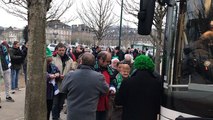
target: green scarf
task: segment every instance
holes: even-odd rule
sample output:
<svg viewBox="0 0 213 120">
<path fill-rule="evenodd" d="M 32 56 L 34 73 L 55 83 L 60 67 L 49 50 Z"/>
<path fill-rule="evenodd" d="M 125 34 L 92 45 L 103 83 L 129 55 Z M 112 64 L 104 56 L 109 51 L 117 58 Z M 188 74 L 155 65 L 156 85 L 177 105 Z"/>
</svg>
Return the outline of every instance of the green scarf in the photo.
<svg viewBox="0 0 213 120">
<path fill-rule="evenodd" d="M 118 90 L 120 87 L 123 80 L 123 78 L 121 74 L 119 73 L 118 73 L 115 78 L 114 81 L 116 84 L 116 89 Z"/>
</svg>

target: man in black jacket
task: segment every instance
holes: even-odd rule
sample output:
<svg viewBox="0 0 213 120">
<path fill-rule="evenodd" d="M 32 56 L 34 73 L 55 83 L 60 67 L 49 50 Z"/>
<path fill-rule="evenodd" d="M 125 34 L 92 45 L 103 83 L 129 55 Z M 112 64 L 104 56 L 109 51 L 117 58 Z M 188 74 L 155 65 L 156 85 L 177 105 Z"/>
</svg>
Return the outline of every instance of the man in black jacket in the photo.
<svg viewBox="0 0 213 120">
<path fill-rule="evenodd" d="M 20 46 L 18 41 L 14 41 L 13 46 L 10 51 L 11 63 L 11 77 L 12 81 L 11 85 L 12 83 L 11 89 L 14 90 L 19 90 L 18 86 L 18 82 L 19 72 L 21 68 L 21 64 L 23 63 L 24 59 L 24 57 L 19 47 Z M 11 93 L 15 93 L 14 91 Z"/>
<path fill-rule="evenodd" d="M 117 46 L 114 51 L 115 52 L 114 55 L 116 55 L 118 57 L 119 61 L 125 60 L 124 59 L 124 52 L 119 48 L 121 47 Z"/>
</svg>

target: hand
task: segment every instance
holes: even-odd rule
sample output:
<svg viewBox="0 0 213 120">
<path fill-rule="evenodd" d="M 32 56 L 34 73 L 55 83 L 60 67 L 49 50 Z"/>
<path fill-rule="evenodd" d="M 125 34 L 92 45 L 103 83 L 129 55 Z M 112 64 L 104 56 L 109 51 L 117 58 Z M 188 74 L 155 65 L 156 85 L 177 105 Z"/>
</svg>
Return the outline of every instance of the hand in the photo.
<svg viewBox="0 0 213 120">
<path fill-rule="evenodd" d="M 53 74 L 57 77 L 59 77 L 61 75 L 58 73 Z"/>
<path fill-rule="evenodd" d="M 116 91 L 115 87 L 110 87 L 109 90 L 109 94 L 113 96 L 114 94 L 115 96 Z"/>
<path fill-rule="evenodd" d="M 114 96 L 115 95 L 115 91 L 111 90 L 109 92 L 110 95 Z"/>
<path fill-rule="evenodd" d="M 49 74 L 50 79 L 55 79 L 57 77 L 53 74 Z"/>
<path fill-rule="evenodd" d="M 64 75 L 60 75 L 60 77 L 63 81 L 64 78 Z"/>
</svg>

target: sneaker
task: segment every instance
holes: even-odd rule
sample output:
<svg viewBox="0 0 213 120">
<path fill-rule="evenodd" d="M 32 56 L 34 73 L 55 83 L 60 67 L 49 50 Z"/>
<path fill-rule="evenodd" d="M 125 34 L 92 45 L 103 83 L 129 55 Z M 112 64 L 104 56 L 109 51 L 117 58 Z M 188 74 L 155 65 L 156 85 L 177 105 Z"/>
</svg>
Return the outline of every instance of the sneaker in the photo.
<svg viewBox="0 0 213 120">
<path fill-rule="evenodd" d="M 13 90 L 12 89 L 11 94 L 15 94 L 15 90 Z"/>
<path fill-rule="evenodd" d="M 6 97 L 6 101 L 9 102 L 15 102 L 13 98 L 9 96 L 10 97 Z"/>
</svg>

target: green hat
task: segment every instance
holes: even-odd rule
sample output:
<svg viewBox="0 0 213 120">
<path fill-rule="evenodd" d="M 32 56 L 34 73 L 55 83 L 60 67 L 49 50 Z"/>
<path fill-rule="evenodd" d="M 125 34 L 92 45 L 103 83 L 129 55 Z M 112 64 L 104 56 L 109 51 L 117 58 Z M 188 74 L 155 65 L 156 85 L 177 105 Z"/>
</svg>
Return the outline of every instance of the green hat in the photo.
<svg viewBox="0 0 213 120">
<path fill-rule="evenodd" d="M 52 57 L 52 53 L 50 49 L 47 47 L 46 48 L 46 57 Z"/>
<path fill-rule="evenodd" d="M 134 61 L 134 68 L 140 70 L 147 70 L 151 72 L 155 71 L 154 70 L 155 65 L 154 64 L 153 60 L 149 57 L 144 55 L 141 55 L 137 57 L 136 58 Z"/>
</svg>

